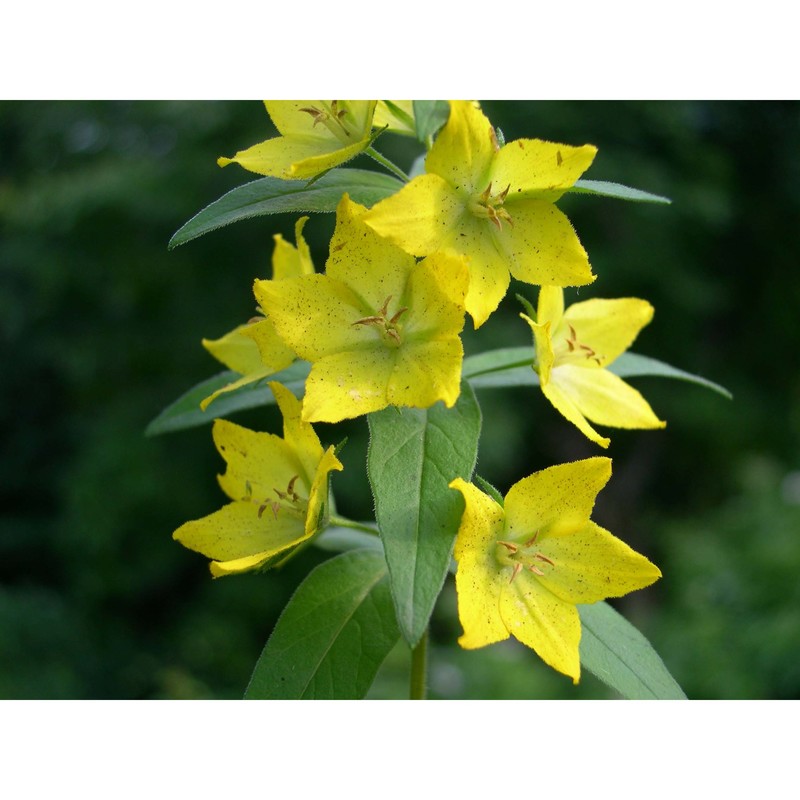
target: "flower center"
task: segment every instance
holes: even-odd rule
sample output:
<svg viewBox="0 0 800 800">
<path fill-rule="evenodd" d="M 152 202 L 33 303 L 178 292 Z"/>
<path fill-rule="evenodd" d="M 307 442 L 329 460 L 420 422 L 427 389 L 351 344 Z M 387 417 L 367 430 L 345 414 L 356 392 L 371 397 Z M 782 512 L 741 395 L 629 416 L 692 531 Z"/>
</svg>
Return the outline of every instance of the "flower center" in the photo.
<svg viewBox="0 0 800 800">
<path fill-rule="evenodd" d="M 580 360 L 584 359 L 589 360 L 594 360 L 598 366 L 602 366 L 602 355 L 598 355 L 594 349 L 588 345 L 584 344 L 579 341 L 574 327 L 568 323 L 569 335 L 565 336 L 564 340 L 567 350 L 564 356 L 572 355 L 573 357 L 568 360 Z"/>
<path fill-rule="evenodd" d="M 337 138 L 345 144 L 349 144 L 355 141 L 353 127 L 351 121 L 352 116 L 343 101 L 334 100 L 329 103 L 322 103 L 322 109 L 314 106 L 305 107 L 298 110 L 309 114 L 313 119 L 313 127 L 322 124 Z"/>
<path fill-rule="evenodd" d="M 245 481 L 245 495 L 242 499 L 243 502 L 250 502 L 258 506 L 258 516 L 260 520 L 264 513 L 269 508 L 276 520 L 281 511 L 301 519 L 305 519 L 308 504 L 308 500 L 299 496 L 295 490 L 295 484 L 300 476 L 296 475 L 289 480 L 285 492 L 273 487 L 272 493 L 265 498 L 259 499 L 253 496 L 252 486 L 249 481 Z"/>
<path fill-rule="evenodd" d="M 496 559 L 501 565 L 511 567 L 510 584 L 514 580 L 523 568 L 541 577 L 546 575 L 545 569 L 556 566 L 553 561 L 535 548 L 539 533 L 538 530 L 531 538 L 521 544 L 497 540 Z"/>
<path fill-rule="evenodd" d="M 399 323 L 399 319 L 409 308 L 403 307 L 398 310 L 390 318 L 388 315 L 388 307 L 392 298 L 391 294 L 384 302 L 381 308 L 373 315 L 367 316 L 350 323 L 354 326 L 362 325 L 375 327 L 385 345 L 392 347 L 399 347 L 402 343 L 401 335 L 402 328 Z"/>
<path fill-rule="evenodd" d="M 503 206 L 510 189 L 510 184 L 502 192 L 492 194 L 492 183 L 490 182 L 486 189 L 481 194 L 472 196 L 469 205 L 469 209 L 472 214 L 478 217 L 487 219 L 501 231 L 503 221 L 513 228 L 513 219 Z"/>
</svg>

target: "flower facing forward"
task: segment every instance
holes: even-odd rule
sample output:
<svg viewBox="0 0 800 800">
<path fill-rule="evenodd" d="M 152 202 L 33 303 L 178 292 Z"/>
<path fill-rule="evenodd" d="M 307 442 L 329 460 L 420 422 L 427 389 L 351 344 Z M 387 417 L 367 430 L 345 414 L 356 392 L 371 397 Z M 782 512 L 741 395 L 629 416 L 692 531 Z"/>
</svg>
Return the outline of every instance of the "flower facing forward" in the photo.
<svg viewBox="0 0 800 800">
<path fill-rule="evenodd" d="M 587 420 L 606 426 L 630 429 L 652 429 L 665 427 L 666 423 L 658 419 L 641 394 L 606 368 L 631 345 L 640 331 L 653 318 L 653 307 L 647 302 L 638 298 L 594 299 L 570 305 L 565 312 L 562 288 L 541 287 L 536 322 L 522 314 L 532 329 L 536 348 L 537 368 L 543 393 L 556 409 L 590 439 L 606 448 L 611 440 L 600 435 Z"/>
<path fill-rule="evenodd" d="M 472 484 L 458 478 L 449 485 L 463 494 L 465 506 L 455 546 L 458 613 L 464 632 L 458 641 L 464 648 L 475 649 L 513 636 L 532 649 L 551 667 L 571 677 L 576 684 L 580 676 L 579 644 L 582 630 L 576 604 L 590 604 L 609 597 L 617 597 L 650 585 L 662 575 L 655 565 L 589 519 L 596 497 L 611 475 L 611 459 L 599 457 L 552 467 L 536 473 L 516 483 L 506 495 L 503 507 Z"/>
<path fill-rule="evenodd" d="M 463 350 L 459 335 L 464 323 L 464 298 L 469 280 L 465 263 L 455 255 L 439 254 L 419 262 L 362 223 L 364 208 L 345 197 L 340 202 L 325 275 L 313 275 L 291 280 L 255 281 L 254 293 L 264 311 L 273 322 L 280 337 L 302 358 L 312 363 L 303 401 L 304 420 L 334 422 L 372 412 L 391 405 L 427 408 L 441 399 L 450 408 L 459 396 Z"/>
<path fill-rule="evenodd" d="M 310 178 L 347 161 L 369 147 L 372 140 L 371 133 L 376 101 L 344 100 L 300 100 L 296 101 L 264 101 L 267 112 L 281 135 L 236 153 L 232 158 L 218 158 L 218 164 L 223 167 L 236 162 L 251 172 L 286 179 L 299 179 Z"/>
<path fill-rule="evenodd" d="M 399 192 L 375 205 L 364 217 L 369 226 L 415 256 L 425 256 L 445 249 L 468 257 L 471 280 L 465 306 L 478 328 L 497 307 L 507 290 L 511 275 L 525 282 L 542 285 L 574 286 L 589 284 L 594 280 L 586 253 L 566 216 L 554 204 L 590 165 L 597 151 L 592 145 L 576 147 L 533 139 L 521 139 L 499 146 L 492 124 L 472 102 L 452 102 L 449 120 L 437 138 L 426 159 L 426 174 L 416 177 Z"/>
<path fill-rule="evenodd" d="M 225 420 L 216 420 L 213 429 L 214 442 L 227 465 L 226 473 L 218 477 L 221 486 L 232 502 L 202 519 L 187 522 L 174 532 L 173 539 L 211 559 L 210 570 L 215 577 L 261 568 L 290 551 L 322 529 L 328 513 L 328 473 L 344 468 L 334 454 L 333 447 L 324 450 L 311 426 L 300 419 L 300 402 L 282 385 L 272 381 L 270 385 L 283 415 L 284 437 L 252 431 Z"/>
<path fill-rule="evenodd" d="M 253 318 L 249 323 L 237 327 L 217 340 L 202 339 L 202 344 L 215 358 L 231 370 L 239 373 L 241 377 L 213 392 L 199 404 L 203 410 L 218 396 L 261 380 L 290 365 L 296 358 L 295 353 L 279 337 L 271 320 L 265 316 Z M 295 225 L 296 246 L 286 241 L 281 234 L 274 234 L 275 245 L 272 258 L 273 279 L 293 278 L 315 273 L 309 248 L 302 234 L 303 228 L 309 217 L 301 217 Z"/>
</svg>

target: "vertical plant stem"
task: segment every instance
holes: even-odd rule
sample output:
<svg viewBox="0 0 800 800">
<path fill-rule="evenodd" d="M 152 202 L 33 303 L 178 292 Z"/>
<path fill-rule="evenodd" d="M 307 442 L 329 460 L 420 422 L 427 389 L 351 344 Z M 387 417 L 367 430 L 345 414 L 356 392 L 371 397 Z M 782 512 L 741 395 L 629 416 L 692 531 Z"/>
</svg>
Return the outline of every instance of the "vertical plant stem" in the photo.
<svg viewBox="0 0 800 800">
<path fill-rule="evenodd" d="M 412 651 L 412 656 L 410 682 L 410 699 L 415 700 L 422 700 L 427 699 L 427 649 L 429 633 L 427 627 L 417 646 Z"/>
</svg>

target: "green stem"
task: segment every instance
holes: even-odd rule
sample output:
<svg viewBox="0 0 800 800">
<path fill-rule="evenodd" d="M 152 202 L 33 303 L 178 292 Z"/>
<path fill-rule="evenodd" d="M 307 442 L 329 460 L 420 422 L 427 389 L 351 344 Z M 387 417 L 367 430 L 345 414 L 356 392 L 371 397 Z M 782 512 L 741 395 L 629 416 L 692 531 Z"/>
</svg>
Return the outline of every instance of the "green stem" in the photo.
<svg viewBox="0 0 800 800">
<path fill-rule="evenodd" d="M 365 153 L 383 166 L 404 182 L 407 183 L 410 179 L 407 174 L 387 158 L 371 147 L 365 149 Z"/>
<path fill-rule="evenodd" d="M 427 698 L 427 648 L 429 635 L 427 627 L 417 646 L 412 651 L 412 656 L 410 682 L 410 699 L 415 700 L 423 700 Z"/>
<path fill-rule="evenodd" d="M 378 534 L 377 529 L 366 524 L 353 521 L 337 515 L 331 515 L 329 519 L 330 524 L 361 531 L 374 535 Z"/>
</svg>

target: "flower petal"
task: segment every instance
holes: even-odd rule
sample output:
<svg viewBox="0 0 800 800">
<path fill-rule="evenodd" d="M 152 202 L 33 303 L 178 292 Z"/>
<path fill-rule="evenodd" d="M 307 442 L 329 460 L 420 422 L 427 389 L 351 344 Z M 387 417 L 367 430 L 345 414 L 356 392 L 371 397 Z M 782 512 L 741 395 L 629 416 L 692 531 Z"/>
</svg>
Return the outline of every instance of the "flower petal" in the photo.
<svg viewBox="0 0 800 800">
<path fill-rule="evenodd" d="M 305 531 L 308 538 L 320 530 L 320 522 L 329 516 L 329 509 L 324 507 L 328 502 L 328 476 L 331 471 L 343 471 L 343 466 L 335 455 L 333 445 L 325 451 L 319 462 L 314 476 L 310 491 L 305 524 Z"/>
<path fill-rule="evenodd" d="M 508 577 L 502 572 L 494 554 L 497 540 L 503 532 L 503 510 L 497 503 L 474 486 L 457 477 L 449 485 L 463 494 L 465 505 L 455 545 L 454 555 L 457 561 L 456 584 L 459 618 L 465 633 L 459 638 L 459 644 L 466 649 L 473 649 L 506 639 L 509 634 L 500 616 L 499 600 L 503 585 L 508 582 Z"/>
<path fill-rule="evenodd" d="M 441 399 L 449 409 L 454 405 L 460 394 L 461 372 L 463 349 L 460 339 L 456 336 L 449 339 L 438 341 L 422 341 L 405 344 L 397 350 L 397 359 L 388 383 L 386 395 L 389 405 L 428 408 Z"/>
<path fill-rule="evenodd" d="M 466 213 L 466 201 L 439 175 L 427 174 L 415 178 L 395 194 L 377 203 L 363 218 L 364 222 L 380 235 L 387 238 L 408 253 L 420 257 L 425 256 L 441 248 L 443 242 L 457 230 L 461 219 Z"/>
<path fill-rule="evenodd" d="M 302 405 L 292 392 L 281 384 L 273 381 L 268 384 L 275 397 L 283 418 L 283 424 L 284 440 L 289 448 L 294 452 L 304 469 L 302 480 L 306 487 L 310 487 L 314 478 L 323 455 L 323 450 L 319 438 L 311 425 L 301 420 Z"/>
<path fill-rule="evenodd" d="M 250 568 L 295 545 L 307 538 L 302 520 L 281 510 L 276 515 L 268 506 L 259 517 L 260 508 L 256 503 L 233 502 L 201 519 L 187 522 L 174 532 L 173 538 L 186 547 L 202 554 L 216 562 L 255 557 L 256 561 Z"/>
<path fill-rule="evenodd" d="M 404 340 L 430 340 L 456 336 L 462 331 L 464 324 L 464 304 L 470 279 L 465 258 L 449 253 L 441 252 L 432 255 L 417 264 L 411 272 L 405 301 L 412 303 L 408 316 L 400 319 Z"/>
<path fill-rule="evenodd" d="M 535 473 L 514 484 L 506 495 L 504 508 L 506 523 L 505 536 L 512 541 L 524 542 L 538 533 L 537 541 L 547 538 L 550 531 L 579 530 L 588 522 L 598 492 L 605 486 L 611 475 L 611 460 L 603 456 L 554 466 Z"/>
<path fill-rule="evenodd" d="M 565 335 L 567 324 L 572 326 L 580 343 L 591 347 L 604 368 L 629 348 L 639 333 L 652 319 L 654 310 L 649 302 L 636 298 L 620 298 L 618 299 L 593 299 L 570 305 L 563 316 L 563 331 Z"/>
<path fill-rule="evenodd" d="M 587 254 L 567 217 L 552 204 L 544 201 L 527 199 L 513 202 L 510 194 L 505 206 L 513 221 L 513 225 L 503 225 L 496 235 L 500 247 L 508 256 L 510 273 L 518 279 L 531 284 L 561 286 L 577 286 L 591 284 L 597 278 L 592 273 Z"/>
<path fill-rule="evenodd" d="M 491 178 L 496 189 L 501 190 L 510 185 L 509 199 L 529 197 L 554 202 L 566 192 L 591 164 L 598 150 L 590 144 L 578 147 L 536 139 L 518 139 L 503 146 L 497 154 L 492 167 Z"/>
<path fill-rule="evenodd" d="M 579 644 L 581 634 L 580 619 L 575 606 L 562 600 L 543 587 L 537 578 L 523 570 L 512 582 L 504 586 L 500 596 L 500 612 L 503 622 L 511 634 L 521 642 L 534 650 L 548 665 L 572 678 L 575 684 L 579 683 L 580 673 Z"/>
<path fill-rule="evenodd" d="M 571 422 L 588 438 L 606 449 L 610 445 L 610 439 L 602 436 L 590 425 L 573 400 L 572 396 L 566 392 L 551 379 L 548 383 L 541 382 L 541 388 L 543 393 L 550 402 L 567 420 Z M 550 373 L 552 379 L 553 371 Z"/>
<path fill-rule="evenodd" d="M 217 340 L 202 339 L 202 344 L 214 357 L 229 369 L 244 375 L 262 369 L 264 365 L 261 359 L 258 347 L 252 338 L 242 335 L 249 325 L 240 325 Z"/>
<path fill-rule="evenodd" d="M 219 419 L 214 422 L 212 433 L 216 447 L 227 463 L 226 473 L 218 477 L 221 487 L 230 498 L 236 501 L 252 498 L 255 504 L 273 494 L 275 487 L 283 491 L 293 476 L 304 476 L 305 469 L 293 449 L 282 439 L 272 434 L 251 431 L 226 420 Z M 305 477 L 305 490 L 310 485 Z"/>
<path fill-rule="evenodd" d="M 603 528 L 590 521 L 579 531 L 556 533 L 538 540 L 537 545 L 542 553 L 554 562 L 545 569 L 545 575 L 538 578 L 539 582 L 559 598 L 569 603 L 589 604 L 610 597 L 618 597 L 653 584 L 661 575 L 660 570 L 645 557 Z"/>
<path fill-rule="evenodd" d="M 231 158 L 220 157 L 217 163 L 223 167 L 235 162 L 247 170 L 261 175 L 278 177 L 284 179 L 313 177 L 325 169 L 329 169 L 351 158 L 364 148 L 359 144 L 343 148 L 337 138 L 323 139 L 314 137 L 296 138 L 276 137 L 257 144 L 238 152 Z"/>
<path fill-rule="evenodd" d="M 295 353 L 279 336 L 270 317 L 258 321 L 242 328 L 241 335 L 255 343 L 259 354 L 260 366 L 267 368 L 268 372 L 276 372 L 290 365 L 295 359 Z"/>
<path fill-rule="evenodd" d="M 550 387 L 555 386 L 572 401 L 581 414 L 596 424 L 626 429 L 649 429 L 664 428 L 667 423 L 658 419 L 647 402 L 640 393 L 616 375 L 603 368 L 567 364 L 552 369 Z"/>
<path fill-rule="evenodd" d="M 387 397 L 389 383 L 395 367 L 397 350 L 389 348 L 376 341 L 372 347 L 330 354 L 315 362 L 306 381 L 306 390 L 303 402 L 303 419 L 312 422 L 336 422 L 385 408 L 391 402 Z"/>
<path fill-rule="evenodd" d="M 438 135 L 426 159 L 426 171 L 440 176 L 466 196 L 483 191 L 490 180 L 489 173 L 495 154 L 496 139 L 491 123 L 475 103 L 468 101 L 451 101 L 449 119 Z"/>
<path fill-rule="evenodd" d="M 297 220 L 295 227 L 295 236 L 296 246 L 284 240 L 281 234 L 275 234 L 273 238 L 275 242 L 272 258 L 273 279 L 279 279 L 297 277 L 308 274 L 314 274 L 314 268 L 309 248 L 302 234 L 303 228 L 310 217 L 304 216 Z"/>
</svg>

